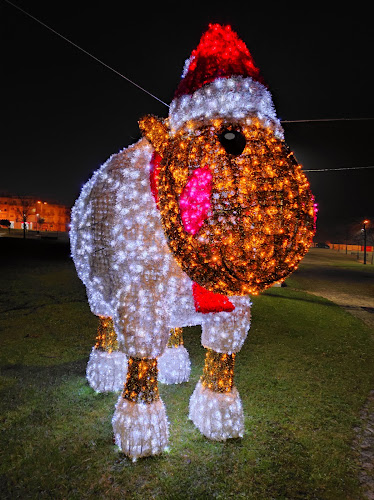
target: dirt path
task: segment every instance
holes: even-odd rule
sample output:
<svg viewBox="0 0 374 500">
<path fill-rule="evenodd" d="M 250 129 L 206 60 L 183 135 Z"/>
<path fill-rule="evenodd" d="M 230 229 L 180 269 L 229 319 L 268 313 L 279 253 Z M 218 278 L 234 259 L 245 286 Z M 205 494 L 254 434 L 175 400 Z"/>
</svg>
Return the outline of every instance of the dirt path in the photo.
<svg viewBox="0 0 374 500">
<path fill-rule="evenodd" d="M 344 308 L 354 315 L 359 318 L 372 328 L 374 328 L 374 266 L 369 264 L 365 266 L 357 262 L 355 257 L 331 250 L 319 249 L 312 248 L 304 259 L 301 268 L 294 273 L 297 282 L 297 286 L 304 290 L 328 299 Z"/>
<path fill-rule="evenodd" d="M 300 267 L 290 280 L 290 285 L 311 293 L 321 296 L 339 305 L 361 320 L 374 330 L 374 266 L 360 264 L 351 256 L 331 250 L 319 249 L 311 249 Z M 365 497 L 369 500 L 374 500 L 374 391 L 372 389 L 365 404 L 360 413 L 361 425 L 355 429 L 355 438 L 352 446 L 358 457 L 360 468 L 358 476 Z"/>
</svg>

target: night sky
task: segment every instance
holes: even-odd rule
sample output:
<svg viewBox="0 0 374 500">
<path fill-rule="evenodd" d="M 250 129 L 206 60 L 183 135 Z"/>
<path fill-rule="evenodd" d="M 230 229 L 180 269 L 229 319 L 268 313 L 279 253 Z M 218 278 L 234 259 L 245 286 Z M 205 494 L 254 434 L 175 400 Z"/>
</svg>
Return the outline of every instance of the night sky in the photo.
<svg viewBox="0 0 374 500">
<path fill-rule="evenodd" d="M 270 89 L 279 118 L 285 120 L 346 119 L 342 121 L 324 121 L 308 123 L 283 123 L 286 140 L 305 170 L 374 165 L 374 106 L 371 75 L 373 45 L 370 6 L 354 11 L 354 4 L 345 4 L 336 10 L 323 11 L 324 4 L 303 3 L 295 9 L 285 8 L 286 2 L 276 4 L 262 2 L 260 8 L 255 2 L 102 2 L 94 8 L 90 2 L 56 2 L 13 0 L 15 4 L 164 101 L 170 104 L 185 62 L 211 21 L 230 24 L 246 44 Z M 52 200 L 72 206 L 83 184 L 108 157 L 140 139 L 137 121 L 148 112 L 166 118 L 168 108 L 74 47 L 5 1 L 0 0 L 2 62 L 1 95 L 2 139 L 0 193 L 32 195 L 44 200 Z M 366 218 L 374 220 L 374 169 L 306 173 L 319 206 L 318 237 L 326 241 L 343 232 L 344 228 Z"/>
</svg>

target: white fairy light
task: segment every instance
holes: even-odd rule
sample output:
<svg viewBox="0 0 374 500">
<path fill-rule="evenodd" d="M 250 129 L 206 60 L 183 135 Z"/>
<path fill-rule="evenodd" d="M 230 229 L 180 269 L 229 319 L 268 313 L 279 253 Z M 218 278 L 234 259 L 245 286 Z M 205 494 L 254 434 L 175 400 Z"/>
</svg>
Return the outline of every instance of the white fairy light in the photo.
<svg viewBox="0 0 374 500">
<path fill-rule="evenodd" d="M 215 392 L 203 386 L 201 382 L 199 381 L 190 399 L 189 412 L 189 417 L 200 431 L 204 435 L 210 439 L 218 441 L 224 441 L 230 438 L 244 437 L 244 415 L 241 400 L 237 390 L 234 386 L 231 391 L 226 393 L 221 393 Z"/>
<path fill-rule="evenodd" d="M 171 132 L 174 134 L 190 120 L 207 120 L 222 117 L 226 119 L 233 118 L 237 120 L 251 116 L 267 121 L 277 137 L 283 139 L 284 133 L 274 107 L 271 94 L 265 86 L 249 77 L 234 76 L 230 78 L 219 78 L 197 90 L 192 95 L 183 95 L 173 100 L 170 106 L 169 116 Z"/>
<path fill-rule="evenodd" d="M 116 178 L 117 173 L 113 167 L 112 157 L 100 168 L 84 186 L 81 193 L 72 210 L 72 220 L 70 233 L 71 251 L 78 275 L 86 287 L 87 296 L 92 313 L 98 316 L 112 317 L 111 305 L 111 288 L 108 264 L 108 257 L 110 237 L 110 223 L 114 206 L 107 201 L 114 197 L 119 184 Z M 97 392 L 119 391 L 123 385 L 126 376 L 127 362 L 126 354 L 116 351 L 108 352 L 99 350 L 94 347 L 90 355 L 86 371 L 87 379 L 91 387 Z"/>
<path fill-rule="evenodd" d="M 189 380 L 191 365 L 188 352 L 184 346 L 180 345 L 181 346 L 167 348 L 164 352 L 162 356 L 158 359 L 159 377 L 158 376 L 159 381 L 165 384 L 174 384 L 186 382 Z"/>
<path fill-rule="evenodd" d="M 134 460 L 141 457 L 160 454 L 164 451 L 168 444 L 169 432 L 169 427 L 164 404 L 161 399 L 149 404 L 145 404 L 129 402 L 120 395 L 116 405 L 116 409 L 113 417 L 112 422 L 116 445 L 128 456 Z"/>
<path fill-rule="evenodd" d="M 126 376 L 127 368 L 126 355 L 119 351 L 107 352 L 98 350 L 94 347 L 91 352 L 86 371 L 87 379 L 90 385 L 95 391 L 100 393 L 111 392 L 116 392 L 122 390 Z"/>
</svg>

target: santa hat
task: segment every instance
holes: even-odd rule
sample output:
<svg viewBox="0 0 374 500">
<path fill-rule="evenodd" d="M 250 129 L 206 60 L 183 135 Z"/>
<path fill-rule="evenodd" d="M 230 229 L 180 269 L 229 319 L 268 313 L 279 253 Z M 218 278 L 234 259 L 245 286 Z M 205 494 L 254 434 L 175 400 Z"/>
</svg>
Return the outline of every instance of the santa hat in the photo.
<svg viewBox="0 0 374 500">
<path fill-rule="evenodd" d="M 283 137 L 283 130 L 276 115 L 271 95 L 266 87 L 249 51 L 244 43 L 230 27 L 217 24 L 210 24 L 208 29 L 202 36 L 198 46 L 192 53 L 190 58 L 186 62 L 182 77 L 170 106 L 169 117 L 171 130 L 174 134 L 190 120 L 200 120 L 218 118 L 237 119 L 256 117 L 263 121 L 265 126 L 271 126 L 275 131 L 277 135 Z"/>
</svg>

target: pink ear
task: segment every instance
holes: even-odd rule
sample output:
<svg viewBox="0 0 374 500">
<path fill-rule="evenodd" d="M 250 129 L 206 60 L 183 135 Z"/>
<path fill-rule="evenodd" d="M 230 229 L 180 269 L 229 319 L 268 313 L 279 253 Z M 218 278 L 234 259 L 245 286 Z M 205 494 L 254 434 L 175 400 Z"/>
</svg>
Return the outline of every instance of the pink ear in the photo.
<svg viewBox="0 0 374 500">
<path fill-rule="evenodd" d="M 212 175 L 208 166 L 196 169 L 190 177 L 180 197 L 179 203 L 182 221 L 185 231 L 193 235 L 197 233 L 207 217 L 211 206 L 210 203 L 210 197 L 212 186 Z"/>
</svg>

